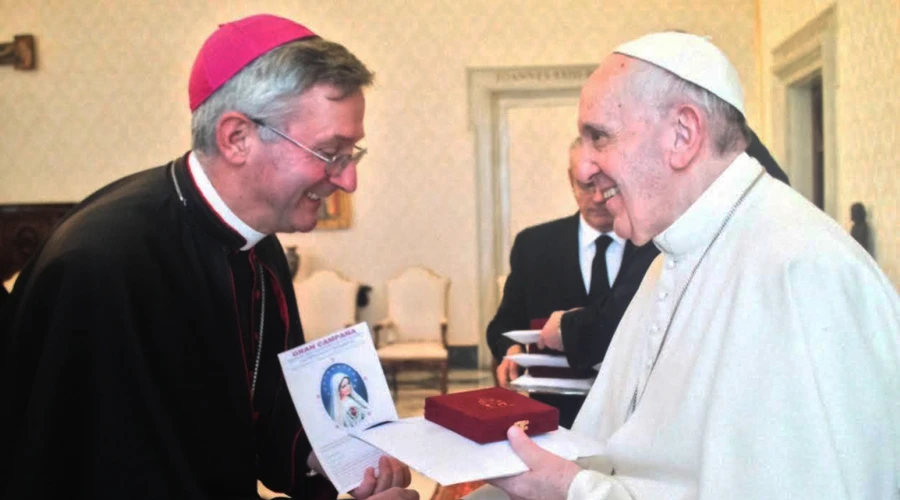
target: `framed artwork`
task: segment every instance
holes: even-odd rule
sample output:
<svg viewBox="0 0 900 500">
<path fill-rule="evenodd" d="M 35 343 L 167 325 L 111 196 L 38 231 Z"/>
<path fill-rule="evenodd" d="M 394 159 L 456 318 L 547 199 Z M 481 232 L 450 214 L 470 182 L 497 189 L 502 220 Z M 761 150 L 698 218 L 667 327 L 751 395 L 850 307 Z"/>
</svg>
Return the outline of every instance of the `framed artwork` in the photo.
<svg viewBox="0 0 900 500">
<path fill-rule="evenodd" d="M 49 203 L 45 204 L 0 204 L 0 283 L 7 280 L 20 271 L 28 260 L 50 234 L 57 223 L 76 204 L 72 203 Z"/>
<path fill-rule="evenodd" d="M 316 229 L 332 230 L 337 229 L 346 229 L 351 226 L 352 216 L 352 207 L 350 194 L 339 190 L 324 200 L 320 207 Z"/>
</svg>

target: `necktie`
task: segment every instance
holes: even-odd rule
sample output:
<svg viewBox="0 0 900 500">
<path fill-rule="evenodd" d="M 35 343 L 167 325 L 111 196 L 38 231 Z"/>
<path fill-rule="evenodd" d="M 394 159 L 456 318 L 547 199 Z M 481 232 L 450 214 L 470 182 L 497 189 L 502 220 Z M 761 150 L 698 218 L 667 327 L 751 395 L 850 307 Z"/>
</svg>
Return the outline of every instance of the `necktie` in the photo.
<svg viewBox="0 0 900 500">
<path fill-rule="evenodd" d="M 610 291 L 610 284 L 608 278 L 608 273 L 606 263 L 606 250 L 613 240 L 609 235 L 604 234 L 600 236 L 595 240 L 596 250 L 592 265 L 591 276 L 591 284 L 588 298 L 592 301 L 606 294 Z"/>
</svg>

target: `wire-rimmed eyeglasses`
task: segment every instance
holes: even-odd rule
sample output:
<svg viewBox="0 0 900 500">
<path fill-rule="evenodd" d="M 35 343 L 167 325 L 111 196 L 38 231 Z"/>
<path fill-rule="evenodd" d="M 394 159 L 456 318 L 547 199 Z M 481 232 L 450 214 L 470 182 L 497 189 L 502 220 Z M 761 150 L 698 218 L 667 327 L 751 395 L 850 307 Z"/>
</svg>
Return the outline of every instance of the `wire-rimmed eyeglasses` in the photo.
<svg viewBox="0 0 900 500">
<path fill-rule="evenodd" d="M 330 157 L 303 144 L 290 137 L 285 133 L 267 124 L 261 120 L 256 118 L 249 119 L 258 126 L 267 129 L 298 147 L 313 155 L 325 163 L 325 173 L 330 177 L 335 177 L 340 176 L 347 166 L 358 163 L 367 154 L 367 149 L 354 145 L 353 153 L 336 154 Z"/>
</svg>

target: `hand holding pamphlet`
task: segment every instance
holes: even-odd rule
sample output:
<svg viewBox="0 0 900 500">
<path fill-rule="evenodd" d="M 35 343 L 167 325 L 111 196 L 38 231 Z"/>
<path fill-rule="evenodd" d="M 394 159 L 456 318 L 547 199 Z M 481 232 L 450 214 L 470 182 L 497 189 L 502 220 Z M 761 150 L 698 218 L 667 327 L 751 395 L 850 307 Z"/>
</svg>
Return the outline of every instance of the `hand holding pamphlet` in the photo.
<svg viewBox="0 0 900 500">
<path fill-rule="evenodd" d="M 398 419 L 397 414 L 367 324 L 362 323 L 315 340 L 278 355 L 291 396 L 308 438 L 323 469 L 340 493 L 345 493 L 360 485 L 366 468 L 371 467 L 377 468 L 378 458 L 384 454 L 381 450 L 353 437 L 372 425 Z"/>
<path fill-rule="evenodd" d="M 380 456 L 388 454 L 444 485 L 512 475 L 529 470 L 505 440 L 480 444 L 436 423 L 420 417 L 399 419 L 367 324 L 361 323 L 279 354 L 279 358 L 292 399 L 309 440 L 322 468 L 339 492 L 344 493 L 359 486 L 367 467 L 376 467 Z M 600 444 L 559 427 L 554 431 L 534 436 L 535 444 L 569 460 L 598 453 Z M 469 397 L 485 408 L 513 404 L 519 395 L 502 389 L 492 389 Z M 542 416 L 530 416 L 515 425 L 540 425 Z M 448 403 L 462 394 L 434 397 Z M 482 413 L 474 412 L 471 418 L 480 419 Z M 503 391 L 500 395 L 489 391 Z"/>
</svg>

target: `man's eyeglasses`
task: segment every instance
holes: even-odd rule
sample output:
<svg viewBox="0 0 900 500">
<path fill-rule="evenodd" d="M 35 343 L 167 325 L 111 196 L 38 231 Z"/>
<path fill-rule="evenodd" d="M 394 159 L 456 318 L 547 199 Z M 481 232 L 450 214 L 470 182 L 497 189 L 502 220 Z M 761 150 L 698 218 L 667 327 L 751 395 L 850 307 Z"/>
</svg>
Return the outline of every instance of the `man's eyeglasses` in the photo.
<svg viewBox="0 0 900 500">
<path fill-rule="evenodd" d="M 260 119 L 250 118 L 250 120 L 258 126 L 267 129 L 298 147 L 313 155 L 325 163 L 325 173 L 330 177 L 338 177 L 351 163 L 356 164 L 367 154 L 367 149 L 354 145 L 354 150 L 352 154 L 337 154 L 330 157 L 309 147 L 302 144 L 281 131 L 268 125 Z"/>
</svg>

